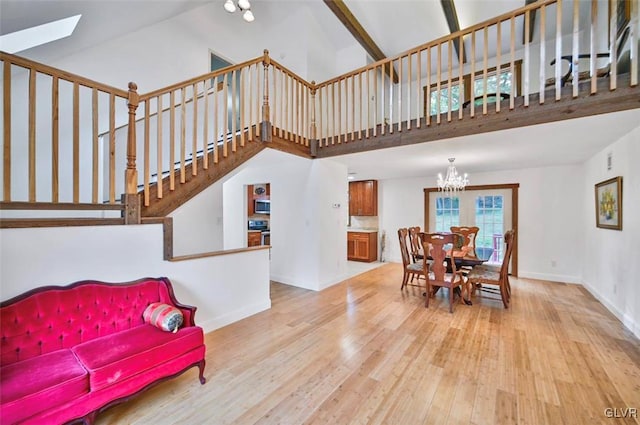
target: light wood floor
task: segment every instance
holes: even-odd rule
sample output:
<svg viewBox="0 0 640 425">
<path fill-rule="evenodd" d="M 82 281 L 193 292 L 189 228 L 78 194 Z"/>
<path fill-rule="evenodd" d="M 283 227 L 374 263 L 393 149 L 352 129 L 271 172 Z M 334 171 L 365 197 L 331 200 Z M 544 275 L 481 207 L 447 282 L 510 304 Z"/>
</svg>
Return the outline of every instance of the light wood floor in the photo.
<svg viewBox="0 0 640 425">
<path fill-rule="evenodd" d="M 272 284 L 272 309 L 206 335 L 207 352 L 206 385 L 199 385 L 196 368 L 98 416 L 97 424 L 383 424 L 387 425 L 442 424 L 640 424 L 640 342 L 581 286 L 512 278 L 512 306 L 506 311 L 500 302 L 476 296 L 473 306 L 460 305 L 449 315 L 443 290 L 426 310 L 420 289 L 400 290 L 402 272 L 399 264 L 388 264 L 317 293 L 276 283 Z M 631 418 L 629 408 L 637 408 L 637 418 Z M 605 408 L 613 414 L 619 418 L 607 418 Z"/>
</svg>

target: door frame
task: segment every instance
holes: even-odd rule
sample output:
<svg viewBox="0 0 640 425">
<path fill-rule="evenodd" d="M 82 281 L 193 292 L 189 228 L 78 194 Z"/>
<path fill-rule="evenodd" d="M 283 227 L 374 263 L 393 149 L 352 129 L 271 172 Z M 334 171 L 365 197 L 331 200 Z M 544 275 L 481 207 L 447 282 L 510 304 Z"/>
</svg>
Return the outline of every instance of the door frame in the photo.
<svg viewBox="0 0 640 425">
<path fill-rule="evenodd" d="M 515 232 L 515 242 L 512 253 L 511 266 L 511 276 L 518 277 L 518 245 L 519 241 L 518 224 L 518 200 L 519 183 L 512 183 L 510 184 L 500 184 L 484 185 L 466 186 L 464 190 L 485 190 L 508 189 L 512 190 L 512 227 Z M 429 232 L 429 221 L 430 207 L 429 196 L 431 192 L 436 192 L 440 191 L 437 187 L 423 188 L 424 196 L 424 226 L 425 232 Z"/>
</svg>

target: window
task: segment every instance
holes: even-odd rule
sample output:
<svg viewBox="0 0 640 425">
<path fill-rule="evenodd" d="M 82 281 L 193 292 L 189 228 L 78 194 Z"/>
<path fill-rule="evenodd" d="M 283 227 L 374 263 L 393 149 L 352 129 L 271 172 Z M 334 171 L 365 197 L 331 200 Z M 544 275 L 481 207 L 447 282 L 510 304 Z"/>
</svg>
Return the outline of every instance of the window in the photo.
<svg viewBox="0 0 640 425">
<path fill-rule="evenodd" d="M 460 222 L 460 201 L 458 197 L 437 197 L 435 204 L 436 219 L 435 232 L 449 232 L 451 226 L 459 226 Z"/>
<path fill-rule="evenodd" d="M 440 91 L 434 90 L 430 92 L 430 115 L 435 115 L 439 112 L 444 113 L 448 112 L 449 102 L 449 90 L 451 90 L 451 111 L 458 110 L 460 107 L 460 85 L 456 84 L 449 89 L 448 85 L 441 86 Z M 440 109 L 438 112 L 438 94 L 440 98 Z"/>
<path fill-rule="evenodd" d="M 491 259 L 491 263 L 501 263 L 504 256 L 504 246 L 503 242 L 504 224 L 504 199 L 502 195 L 494 196 L 477 196 L 475 202 L 475 225 L 480 228 L 476 241 L 476 247 L 486 247 L 494 249 Z"/>
<path fill-rule="evenodd" d="M 499 85 L 501 93 L 517 95 L 520 91 L 520 82 L 519 77 L 522 60 L 514 62 L 515 78 L 509 65 L 505 64 L 501 66 L 501 71 L 498 77 L 497 68 L 488 69 L 486 84 L 486 94 L 497 93 L 497 88 Z M 429 111 L 430 115 L 434 115 L 448 112 L 449 100 L 448 102 L 449 90 L 448 84 L 440 84 L 440 91 L 437 90 L 437 84 L 431 84 L 428 99 L 427 98 L 427 87 L 424 87 L 425 101 L 425 110 Z M 473 98 L 484 95 L 485 84 L 482 71 L 475 73 L 473 84 Z M 454 111 L 459 109 L 461 105 L 460 86 L 455 80 L 455 84 L 451 88 L 451 110 Z M 462 86 L 464 94 L 464 99 L 468 100 L 472 97 L 470 91 L 470 74 L 463 76 L 463 82 Z M 437 97 L 440 97 L 440 110 L 438 111 Z"/>
<path fill-rule="evenodd" d="M 236 89 L 234 98 L 233 91 L 233 78 L 232 73 L 226 73 L 227 81 L 227 111 L 226 109 L 228 131 L 230 132 L 233 127 L 233 115 L 234 105 L 237 112 L 241 109 L 240 88 L 240 73 L 236 71 L 235 78 L 236 82 L 235 87 Z M 210 55 L 210 71 L 212 72 L 232 65 L 231 63 L 211 52 Z M 215 89 L 217 91 L 222 91 L 224 88 L 224 75 L 218 76 L 218 83 Z M 240 130 L 240 114 L 236 112 L 236 130 Z"/>
</svg>

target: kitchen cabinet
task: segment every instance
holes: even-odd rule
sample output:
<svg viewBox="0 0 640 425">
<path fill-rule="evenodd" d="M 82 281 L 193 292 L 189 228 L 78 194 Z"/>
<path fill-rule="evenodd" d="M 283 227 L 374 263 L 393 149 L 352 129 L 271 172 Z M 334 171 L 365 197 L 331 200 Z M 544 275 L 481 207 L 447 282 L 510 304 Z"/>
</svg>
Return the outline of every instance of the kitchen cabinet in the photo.
<svg viewBox="0 0 640 425">
<path fill-rule="evenodd" d="M 377 232 L 347 232 L 347 254 L 348 260 L 368 262 L 372 262 L 377 260 Z"/>
<path fill-rule="evenodd" d="M 248 242 L 248 247 L 259 246 L 261 245 L 261 232 L 259 231 L 249 231 L 247 240 Z"/>
<path fill-rule="evenodd" d="M 376 180 L 367 180 L 365 181 L 349 182 L 349 216 L 378 216 L 378 186 Z"/>
</svg>

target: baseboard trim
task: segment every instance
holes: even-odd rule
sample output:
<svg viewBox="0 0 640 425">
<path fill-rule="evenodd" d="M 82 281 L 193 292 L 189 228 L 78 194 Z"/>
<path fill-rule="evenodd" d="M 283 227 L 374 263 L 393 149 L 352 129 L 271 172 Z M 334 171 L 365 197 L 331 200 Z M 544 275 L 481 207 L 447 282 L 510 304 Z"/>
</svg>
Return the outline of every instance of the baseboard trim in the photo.
<svg viewBox="0 0 640 425">
<path fill-rule="evenodd" d="M 640 324 L 634 321 L 632 317 L 625 313 L 621 311 L 612 303 L 591 285 L 585 282 L 584 281 L 583 287 L 609 310 L 624 326 L 636 336 L 636 338 L 640 339 Z"/>
<path fill-rule="evenodd" d="M 203 328 L 204 332 L 207 333 L 223 327 L 230 324 L 263 311 L 267 310 L 271 308 L 271 301 L 269 297 L 267 300 L 247 306 L 241 308 L 213 318 L 203 323 L 195 323 Z"/>
<path fill-rule="evenodd" d="M 582 280 L 579 276 L 561 275 L 543 273 L 539 273 L 520 270 L 518 276 L 518 277 L 525 278 L 550 281 L 555 282 L 572 283 L 577 284 L 582 284 Z"/>
</svg>

